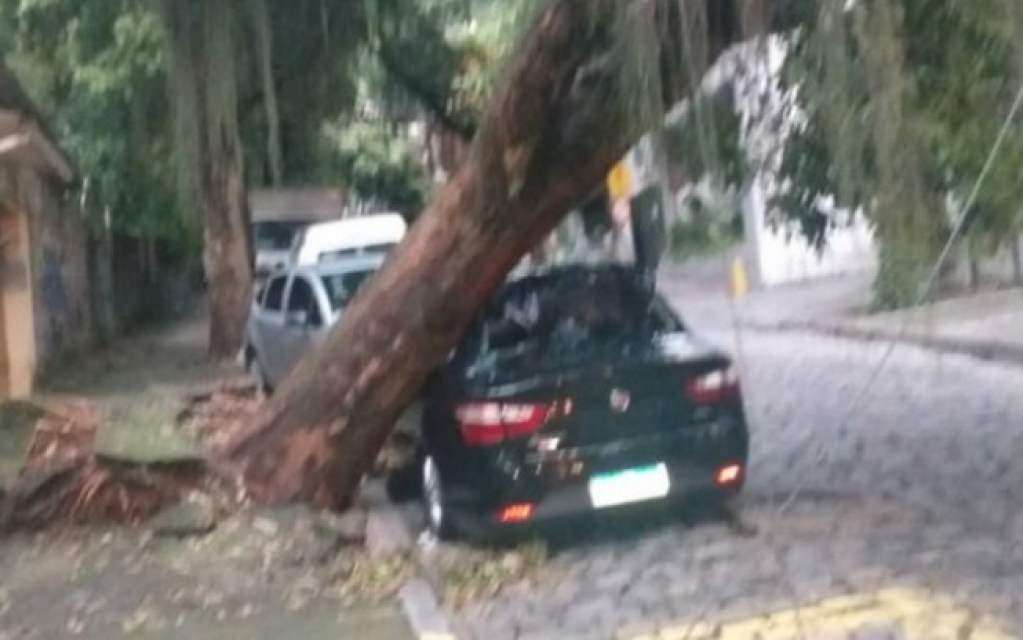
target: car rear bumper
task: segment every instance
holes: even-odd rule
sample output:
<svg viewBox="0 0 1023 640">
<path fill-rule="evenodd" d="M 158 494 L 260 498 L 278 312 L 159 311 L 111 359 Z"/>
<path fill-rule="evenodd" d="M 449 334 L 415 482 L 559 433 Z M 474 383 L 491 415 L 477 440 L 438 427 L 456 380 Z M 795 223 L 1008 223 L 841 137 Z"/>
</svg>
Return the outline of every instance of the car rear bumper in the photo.
<svg viewBox="0 0 1023 640">
<path fill-rule="evenodd" d="M 454 527 L 461 536 L 477 540 L 495 540 L 541 530 L 563 520 L 577 516 L 606 514 L 610 516 L 617 512 L 647 506 L 679 504 L 704 500 L 722 500 L 739 493 L 745 481 L 747 461 L 745 450 L 723 458 L 709 464 L 665 461 L 670 479 L 670 488 L 666 496 L 595 509 L 591 498 L 589 478 L 575 480 L 550 487 L 539 496 L 526 490 L 519 492 L 513 491 L 496 507 L 479 503 L 464 502 L 449 505 L 449 511 Z M 527 518 L 511 522 L 502 520 L 502 510 L 515 505 L 529 505 L 530 512 Z M 724 484 L 717 481 L 720 469 L 738 464 L 742 470 L 737 478 Z"/>
</svg>

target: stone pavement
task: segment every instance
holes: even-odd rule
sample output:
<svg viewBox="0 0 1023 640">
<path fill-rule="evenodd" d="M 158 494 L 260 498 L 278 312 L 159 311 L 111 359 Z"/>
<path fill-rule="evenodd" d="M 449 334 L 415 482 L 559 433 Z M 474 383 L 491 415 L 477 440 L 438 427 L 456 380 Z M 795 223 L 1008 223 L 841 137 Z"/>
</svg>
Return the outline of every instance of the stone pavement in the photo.
<svg viewBox="0 0 1023 640">
<path fill-rule="evenodd" d="M 738 511 L 757 533 L 744 537 L 721 523 L 690 521 L 672 514 L 624 514 L 584 527 L 552 552 L 546 577 L 453 612 L 468 638 L 536 640 L 544 638 L 833 638 L 1023 638 L 1023 467 L 1017 463 L 1023 453 L 1023 369 L 906 346 L 894 352 L 877 385 L 858 407 L 849 405 L 885 350 L 882 345 L 807 335 L 751 332 L 746 338 L 745 386 L 753 436 L 749 481 Z M 726 342 L 727 331 L 710 337 Z"/>
</svg>

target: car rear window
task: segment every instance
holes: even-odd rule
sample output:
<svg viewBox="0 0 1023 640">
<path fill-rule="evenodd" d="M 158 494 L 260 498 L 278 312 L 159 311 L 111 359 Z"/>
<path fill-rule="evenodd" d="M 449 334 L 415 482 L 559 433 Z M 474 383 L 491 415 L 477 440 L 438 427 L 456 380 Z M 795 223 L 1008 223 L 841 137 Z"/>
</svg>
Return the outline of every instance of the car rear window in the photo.
<svg viewBox="0 0 1023 640">
<path fill-rule="evenodd" d="M 373 274 L 375 270 L 365 270 L 334 274 L 329 274 L 321 276 L 322 281 L 333 311 L 343 310 L 351 301 L 364 284 Z"/>
<path fill-rule="evenodd" d="M 500 357 L 531 354 L 539 358 L 558 359 L 639 344 L 648 344 L 655 336 L 683 330 L 682 325 L 662 300 L 633 273 L 626 269 L 591 269 L 581 268 L 550 276 L 530 277 L 506 286 L 489 307 L 478 323 L 478 353 Z"/>
</svg>

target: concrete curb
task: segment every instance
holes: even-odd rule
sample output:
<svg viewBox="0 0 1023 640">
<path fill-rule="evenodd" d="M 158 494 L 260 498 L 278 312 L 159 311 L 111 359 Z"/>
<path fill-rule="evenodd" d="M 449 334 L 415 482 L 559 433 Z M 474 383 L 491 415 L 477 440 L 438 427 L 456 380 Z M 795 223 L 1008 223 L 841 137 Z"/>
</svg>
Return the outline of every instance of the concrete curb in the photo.
<svg viewBox="0 0 1023 640">
<path fill-rule="evenodd" d="M 393 505 L 377 503 L 368 511 L 366 526 L 366 546 L 371 555 L 381 555 L 412 550 L 414 546 L 413 539 L 402 520 L 402 516 Z"/>
<path fill-rule="evenodd" d="M 1023 346 L 991 340 L 971 340 L 939 336 L 925 336 L 910 334 L 900 334 L 896 330 L 862 327 L 844 323 L 812 321 L 784 321 L 777 323 L 746 323 L 747 328 L 762 332 L 807 333 L 867 342 L 894 342 L 939 352 L 967 356 L 982 360 L 1019 366 L 1023 366 Z"/>
<path fill-rule="evenodd" d="M 404 585 L 398 595 L 404 612 L 417 638 L 421 640 L 456 640 L 457 637 L 452 630 L 452 625 L 447 615 L 440 606 L 432 589 L 426 581 L 421 578 L 414 578 Z"/>
<path fill-rule="evenodd" d="M 420 640 L 456 640 L 466 635 L 455 632 L 456 627 L 441 605 L 432 586 L 429 568 L 423 565 L 416 553 L 416 532 L 412 531 L 409 523 L 397 506 L 377 494 L 368 515 L 367 528 L 367 547 L 372 555 L 406 551 L 413 556 L 418 575 L 407 582 L 399 592 L 398 597 L 402 610 L 410 625 L 416 638 Z"/>
</svg>

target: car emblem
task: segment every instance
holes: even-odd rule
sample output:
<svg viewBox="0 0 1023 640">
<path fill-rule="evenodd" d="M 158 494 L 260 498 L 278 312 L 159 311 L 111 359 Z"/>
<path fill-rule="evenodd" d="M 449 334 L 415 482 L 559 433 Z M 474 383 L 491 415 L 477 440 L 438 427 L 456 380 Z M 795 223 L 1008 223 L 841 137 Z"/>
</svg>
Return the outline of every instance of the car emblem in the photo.
<svg viewBox="0 0 1023 640">
<path fill-rule="evenodd" d="M 611 390 L 609 402 L 612 410 L 617 413 L 625 413 L 629 408 L 631 401 L 631 395 L 625 390 L 616 388 Z"/>
</svg>

